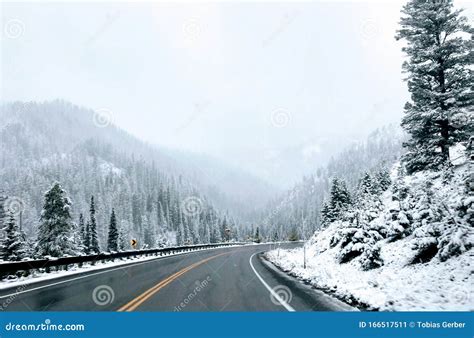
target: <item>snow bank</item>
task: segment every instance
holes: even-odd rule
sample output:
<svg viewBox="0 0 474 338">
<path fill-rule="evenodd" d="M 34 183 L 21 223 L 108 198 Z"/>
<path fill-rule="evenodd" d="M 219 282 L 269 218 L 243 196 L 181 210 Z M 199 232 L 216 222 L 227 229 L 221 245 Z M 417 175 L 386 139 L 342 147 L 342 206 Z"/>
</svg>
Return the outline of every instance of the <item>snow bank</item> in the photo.
<svg viewBox="0 0 474 338">
<path fill-rule="evenodd" d="M 340 220 L 332 223 L 322 231 L 314 235 L 306 245 L 307 268 L 303 269 L 303 249 L 284 250 L 267 252 L 267 257 L 283 270 L 337 296 L 352 304 L 357 304 L 373 309 L 392 311 L 474 311 L 473 293 L 474 277 L 474 261 L 472 211 L 472 192 L 466 191 L 466 178 L 469 174 L 468 168 L 454 172 L 448 180 L 442 173 L 420 173 L 395 180 L 392 187 L 381 196 L 382 208 L 369 226 L 380 229 L 383 238 L 376 243 L 379 247 L 382 266 L 364 271 L 362 264 L 363 254 L 341 264 L 339 259 L 344 243 L 334 244 L 334 238 L 350 226 L 348 221 Z M 438 248 L 433 256 L 419 262 L 421 242 L 429 238 Z M 395 198 L 394 186 L 402 183 L 409 192 L 404 200 Z M 425 199 L 426 182 L 430 182 L 429 200 Z M 401 225 L 399 231 L 391 231 L 397 224 Z"/>
</svg>

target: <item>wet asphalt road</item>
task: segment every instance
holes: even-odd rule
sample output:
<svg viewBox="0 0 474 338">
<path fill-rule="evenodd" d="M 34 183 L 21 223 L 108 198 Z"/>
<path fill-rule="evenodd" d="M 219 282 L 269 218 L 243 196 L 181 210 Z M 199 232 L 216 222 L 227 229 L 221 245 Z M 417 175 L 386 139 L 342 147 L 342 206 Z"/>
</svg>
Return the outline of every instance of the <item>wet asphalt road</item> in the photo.
<svg viewBox="0 0 474 338">
<path fill-rule="evenodd" d="M 277 271 L 262 259 L 261 253 L 275 248 L 275 244 L 266 244 L 223 248 L 186 253 L 104 270 L 94 271 L 47 281 L 33 283 L 23 288 L 13 288 L 0 291 L 0 304 L 5 311 L 332 311 L 351 310 L 348 306 L 325 294 L 311 289 Z M 300 242 L 280 245 L 287 248 L 302 245 Z"/>
</svg>

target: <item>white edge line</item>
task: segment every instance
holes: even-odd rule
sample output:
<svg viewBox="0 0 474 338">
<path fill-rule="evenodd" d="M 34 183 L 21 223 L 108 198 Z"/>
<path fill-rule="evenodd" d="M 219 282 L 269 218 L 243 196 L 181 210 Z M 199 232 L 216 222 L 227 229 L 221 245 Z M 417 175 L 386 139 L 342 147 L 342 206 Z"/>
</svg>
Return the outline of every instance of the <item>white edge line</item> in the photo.
<svg viewBox="0 0 474 338">
<path fill-rule="evenodd" d="M 258 278 L 265 287 L 267 288 L 270 293 L 283 307 L 290 312 L 295 312 L 295 309 L 291 306 L 276 293 L 263 279 L 258 273 L 253 265 L 252 261 L 253 257 L 258 253 L 255 253 L 250 257 L 249 262 L 251 267 L 253 271 Z"/>
<path fill-rule="evenodd" d="M 201 250 L 197 250 L 190 252 L 183 252 L 170 255 L 165 257 L 161 256 L 148 260 L 141 262 L 124 262 L 124 264 L 118 267 L 110 269 L 104 266 L 106 270 L 88 274 L 79 277 L 73 278 L 58 282 L 44 285 L 42 286 L 25 290 L 16 292 L 2 296 L 0 296 L 0 299 L 12 297 L 21 294 L 30 292 L 49 287 L 62 284 L 73 281 L 82 279 L 93 276 L 110 272 L 126 268 L 126 267 L 137 266 L 148 263 L 153 262 L 157 260 L 163 260 L 171 258 L 182 255 L 194 253 L 200 251 L 204 251 L 217 249 L 221 249 L 224 247 L 216 247 L 218 248 L 213 248 Z M 28 285 L 36 284 L 42 282 L 38 280 L 28 284 L 23 284 L 15 288 L 23 286 L 28 287 Z M 87 272 L 87 270 L 77 272 L 80 273 Z M 224 248 L 233 247 L 235 246 L 227 246 Z M 63 276 L 58 276 L 58 278 L 65 277 Z"/>
</svg>

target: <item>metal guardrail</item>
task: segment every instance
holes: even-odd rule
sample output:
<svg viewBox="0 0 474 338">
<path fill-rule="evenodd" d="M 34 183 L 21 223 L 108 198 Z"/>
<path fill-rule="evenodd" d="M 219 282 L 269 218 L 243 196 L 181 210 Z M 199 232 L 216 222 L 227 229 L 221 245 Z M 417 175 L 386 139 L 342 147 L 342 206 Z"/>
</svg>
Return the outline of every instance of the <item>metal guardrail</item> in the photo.
<svg viewBox="0 0 474 338">
<path fill-rule="evenodd" d="M 247 244 L 248 243 L 234 242 L 231 243 L 223 243 L 196 245 L 192 245 L 177 247 L 172 247 L 157 249 L 150 249 L 127 251 L 108 253 L 102 253 L 91 255 L 65 257 L 48 259 L 31 260 L 14 262 L 4 262 L 0 263 L 0 277 L 16 273 L 20 271 L 25 271 L 43 269 L 49 269 L 52 267 L 66 267 L 70 265 L 76 264 L 80 265 L 84 263 L 93 263 L 101 261 L 112 261 L 110 260 L 141 256 L 148 256 L 152 255 L 161 256 L 168 254 L 187 252 L 215 248 Z"/>
</svg>

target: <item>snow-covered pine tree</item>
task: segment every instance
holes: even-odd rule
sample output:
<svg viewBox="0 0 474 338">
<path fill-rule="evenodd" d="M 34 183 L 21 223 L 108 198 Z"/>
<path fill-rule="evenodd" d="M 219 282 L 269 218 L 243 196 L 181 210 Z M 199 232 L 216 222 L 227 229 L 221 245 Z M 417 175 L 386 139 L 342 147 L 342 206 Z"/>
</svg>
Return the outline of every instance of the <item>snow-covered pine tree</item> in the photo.
<svg viewBox="0 0 474 338">
<path fill-rule="evenodd" d="M 98 239 L 97 228 L 97 224 L 95 215 L 96 213 L 96 209 L 94 200 L 94 196 L 91 196 L 90 205 L 90 219 L 88 223 L 88 229 L 90 241 L 89 252 L 92 253 L 99 253 L 100 249 Z"/>
<path fill-rule="evenodd" d="M 4 227 L 3 226 L 6 222 L 7 221 L 6 214 L 5 205 L 7 198 L 7 196 L 2 193 L 4 192 L 0 190 L 0 229 Z"/>
<path fill-rule="evenodd" d="M 178 228 L 176 236 L 176 241 L 178 246 L 184 245 L 185 241 L 184 227 L 182 223 L 180 223 L 178 227 Z"/>
<path fill-rule="evenodd" d="M 76 255 L 83 254 L 84 252 L 83 239 L 79 225 L 74 222 L 72 222 L 72 231 L 73 235 L 72 239 L 74 243 L 75 252 Z"/>
<path fill-rule="evenodd" d="M 227 218 L 225 215 L 224 217 L 221 224 L 221 232 L 222 240 L 225 242 L 229 241 L 230 238 L 229 237 L 230 231 L 229 233 Z"/>
<path fill-rule="evenodd" d="M 331 223 L 331 213 L 329 205 L 326 201 L 323 201 L 323 202 L 320 213 L 320 221 L 321 227 L 325 227 L 329 224 Z"/>
<path fill-rule="evenodd" d="M 0 242 L 0 258 L 6 261 L 18 261 L 22 259 L 27 256 L 27 252 L 28 250 L 26 241 L 25 236 L 19 229 L 16 223 L 15 217 L 11 211 L 7 217 L 7 221 L 2 231 L 4 231 L 4 238 Z"/>
<path fill-rule="evenodd" d="M 362 197 L 363 196 L 372 194 L 376 194 L 379 192 L 377 184 L 373 179 L 369 172 L 365 172 L 362 178 L 359 182 L 358 189 L 358 198 Z"/>
<path fill-rule="evenodd" d="M 335 177 L 332 181 L 331 189 L 330 193 L 330 197 L 327 209 L 325 212 L 327 216 L 326 217 L 326 222 L 330 223 L 340 218 L 344 212 L 348 210 L 348 209 L 352 203 L 351 197 L 344 180 Z"/>
<path fill-rule="evenodd" d="M 118 242 L 119 234 L 117 226 L 117 222 L 116 218 L 115 211 L 113 208 L 112 211 L 109 224 L 108 234 L 108 238 L 107 247 L 108 251 L 119 251 L 119 247 Z"/>
<path fill-rule="evenodd" d="M 453 10 L 453 0 L 410 0 L 402 9 L 401 27 L 397 33 L 396 38 L 406 40 L 407 46 L 402 49 L 408 55 L 408 60 L 404 62 L 403 69 L 408 75 L 408 88 L 411 94 L 411 101 L 406 103 L 402 126 L 410 135 L 410 139 L 404 144 L 408 151 L 403 158 L 409 173 L 427 169 L 438 169 L 449 164 L 449 148 L 454 144 L 467 140 L 474 132 L 474 125 L 472 121 L 472 107 L 474 103 L 473 86 L 474 74 L 472 66 L 474 59 L 472 55 L 474 41 L 472 37 L 473 29 L 468 25 L 467 18 L 461 15 L 462 10 Z"/>
<path fill-rule="evenodd" d="M 204 234 L 202 242 L 205 244 L 211 243 L 211 238 L 210 227 L 209 223 L 205 222 L 203 226 L 204 226 Z"/>
<path fill-rule="evenodd" d="M 127 249 L 128 248 L 128 244 L 123 226 L 121 226 L 118 231 L 119 232 L 118 241 L 118 247 L 119 251 L 123 251 Z"/>
<path fill-rule="evenodd" d="M 75 244 L 73 230 L 73 226 L 70 212 L 71 206 L 71 202 L 62 188 L 59 183 L 54 183 L 50 190 L 47 191 L 44 196 L 44 205 L 41 215 L 36 248 L 38 255 L 43 256 L 49 256 L 60 257 L 66 255 L 74 255 L 78 253 Z"/>
<path fill-rule="evenodd" d="M 149 219 L 150 218 L 143 214 L 141 223 L 143 228 L 143 242 L 146 247 L 149 248 L 153 247 L 155 244 L 155 235 L 153 231 L 153 226 Z"/>
<path fill-rule="evenodd" d="M 380 169 L 375 175 L 375 180 L 378 184 L 378 185 L 382 192 L 388 190 L 392 183 L 392 182 L 389 171 L 385 168 Z"/>
<path fill-rule="evenodd" d="M 261 242 L 260 231 L 258 225 L 255 232 L 254 241 L 255 243 L 259 243 Z"/>
<path fill-rule="evenodd" d="M 83 245 L 84 249 L 84 253 L 89 254 L 91 253 L 91 228 L 90 221 L 87 221 L 86 225 L 85 226 L 85 232 Z"/>
<path fill-rule="evenodd" d="M 84 252 L 86 249 L 85 245 L 86 243 L 86 232 L 87 234 L 86 224 L 85 224 L 83 215 L 82 212 L 79 216 L 79 220 L 78 225 L 80 234 L 81 242 L 82 240 L 81 244 L 83 248 Z"/>
<path fill-rule="evenodd" d="M 192 237 L 190 228 L 187 220 L 183 217 L 184 236 L 184 245 L 189 245 L 193 243 L 192 241 Z"/>
</svg>

